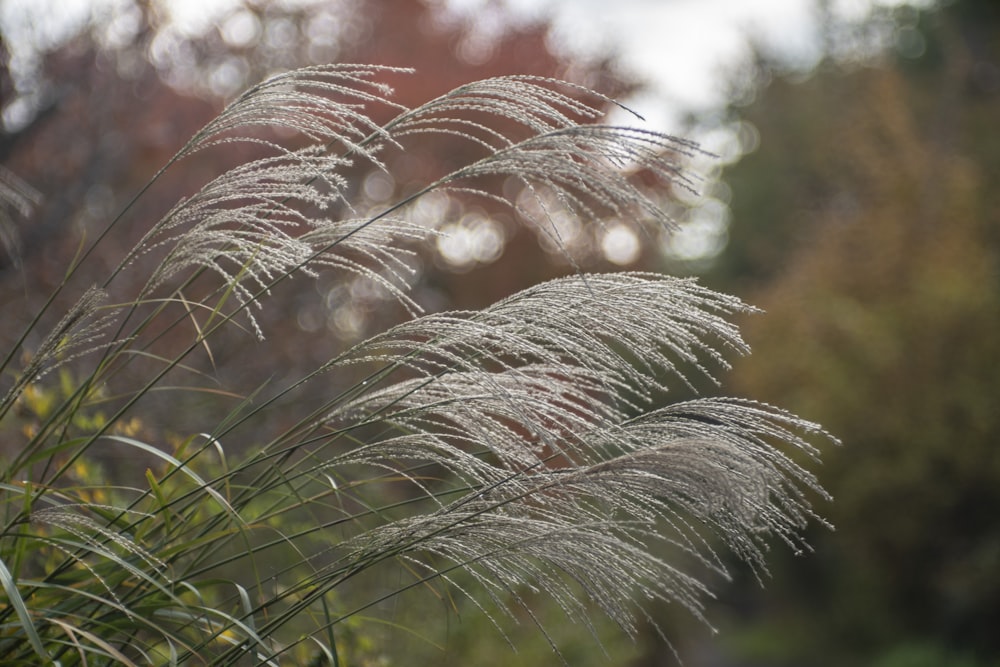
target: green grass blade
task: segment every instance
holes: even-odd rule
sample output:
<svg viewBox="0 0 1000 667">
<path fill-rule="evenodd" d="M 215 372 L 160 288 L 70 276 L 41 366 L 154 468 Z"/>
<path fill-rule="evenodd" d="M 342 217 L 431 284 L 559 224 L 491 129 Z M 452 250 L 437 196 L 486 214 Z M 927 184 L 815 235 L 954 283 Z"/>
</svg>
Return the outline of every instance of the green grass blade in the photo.
<svg viewBox="0 0 1000 667">
<path fill-rule="evenodd" d="M 58 619 L 51 618 L 50 621 L 64 630 L 80 653 L 83 654 L 86 649 L 78 640 L 77 634 L 86 639 L 104 651 L 107 656 L 114 659 L 127 667 L 139 667 L 135 663 L 113 646 L 99 636 L 81 627 L 75 626 Z"/>
<path fill-rule="evenodd" d="M 20 619 L 21 625 L 32 647 L 38 656 L 47 664 L 59 664 L 48 652 L 35 626 L 32 616 L 18 590 L 15 579 L 0 557 L 0 580 L 9 602 Z"/>
</svg>

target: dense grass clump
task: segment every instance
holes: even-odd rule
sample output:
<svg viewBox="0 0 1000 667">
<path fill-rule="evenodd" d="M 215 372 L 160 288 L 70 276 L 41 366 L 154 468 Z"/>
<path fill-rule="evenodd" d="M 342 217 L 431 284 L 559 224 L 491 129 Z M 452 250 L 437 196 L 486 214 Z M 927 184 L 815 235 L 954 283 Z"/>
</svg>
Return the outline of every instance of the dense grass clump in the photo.
<svg viewBox="0 0 1000 667">
<path fill-rule="evenodd" d="M 249 90 L 195 136 L 163 169 L 175 169 L 198 152 L 250 145 L 258 154 L 207 183 L 156 221 L 101 285 L 78 285 L 80 270 L 121 223 L 116 219 L 71 261 L 63 281 L 9 350 L 3 350 L 0 413 L 0 660 L 5 664 L 341 664 L 357 650 L 352 622 L 408 589 L 428 586 L 448 597 L 467 597 L 499 626 L 520 607 L 546 632 L 546 619 L 530 613 L 540 593 L 584 626 L 598 612 L 635 635 L 646 600 L 676 601 L 701 616 L 705 574 L 725 571 L 716 549 L 724 546 L 761 571 L 766 540 L 776 537 L 799 549 L 798 534 L 812 516 L 807 497 L 821 490 L 796 453 L 816 456 L 808 436 L 827 437 L 817 426 L 765 405 L 728 398 L 666 402 L 668 384 L 689 384 L 725 365 L 724 354 L 749 352 L 729 318 L 749 307 L 688 280 L 643 273 L 575 274 L 527 289 L 480 311 L 425 313 L 410 291 L 422 242 L 438 232 L 410 213 L 425 196 L 465 197 L 510 207 L 510 215 L 560 247 L 559 217 L 598 227 L 616 219 L 671 226 L 660 199 L 675 187 L 691 187 L 681 167 L 696 146 L 656 132 L 594 124 L 604 98 L 566 83 L 510 76 L 470 84 L 412 110 L 394 105 L 377 78 L 396 69 L 338 65 L 306 68 L 275 77 Z M 277 285 L 295 276 L 366 280 L 398 303 L 406 320 L 351 346 L 326 338 L 327 360 L 305 374 L 256 386 L 218 386 L 214 355 L 233 332 L 258 339 L 253 356 L 266 359 L 272 341 L 258 321 Z M 409 189 L 398 201 L 364 206 L 347 167 L 363 162 L 386 170 L 385 154 L 458 136 L 477 148 L 480 157 Z M 6 176 L 0 183 L 6 238 L 10 218 L 31 208 L 31 188 Z M 374 111 L 392 110 L 392 121 L 376 122 Z M 630 173 L 661 188 L 634 186 Z M 371 578 L 390 566 L 403 574 Z"/>
</svg>

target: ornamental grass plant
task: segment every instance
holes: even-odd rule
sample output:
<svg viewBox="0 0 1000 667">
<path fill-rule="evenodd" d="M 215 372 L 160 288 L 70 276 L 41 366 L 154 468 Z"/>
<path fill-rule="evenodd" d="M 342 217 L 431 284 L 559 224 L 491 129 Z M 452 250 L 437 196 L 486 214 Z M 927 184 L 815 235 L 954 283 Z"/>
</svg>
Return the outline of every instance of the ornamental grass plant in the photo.
<svg viewBox="0 0 1000 667">
<path fill-rule="evenodd" d="M 596 123 L 609 100 L 580 87 L 552 80 L 513 76 L 471 83 L 413 109 L 396 106 L 382 78 L 406 73 L 375 66 L 329 65 L 283 73 L 246 91 L 186 144 L 140 194 L 205 151 L 251 150 L 254 156 L 213 179 L 152 223 L 101 284 L 79 284 L 80 269 L 117 230 L 131 205 L 69 259 L 63 281 L 8 350 L 0 350 L 0 662 L 6 665 L 69 664 L 358 664 L 357 619 L 416 588 L 470 601 L 502 631 L 514 618 L 531 620 L 546 635 L 546 618 L 532 614 L 533 602 L 543 595 L 583 628 L 602 613 L 629 635 L 656 621 L 644 611 L 647 601 L 670 601 L 701 617 L 709 578 L 725 572 L 725 550 L 765 573 L 765 549 L 774 540 L 802 550 L 801 531 L 815 517 L 809 503 L 824 492 L 804 465 L 817 456 L 816 441 L 830 438 L 817 426 L 771 406 L 732 398 L 673 399 L 676 392 L 726 368 L 726 355 L 749 352 L 731 318 L 752 308 L 689 279 L 635 272 L 588 274 L 582 268 L 515 294 L 479 311 L 428 312 L 411 294 L 417 259 L 438 228 L 410 214 L 427 196 L 463 197 L 503 206 L 575 262 L 555 223 L 566 216 L 597 229 L 614 221 L 671 227 L 663 202 L 673 189 L 694 187 L 684 168 L 698 146 L 658 132 Z M 230 335 L 254 338 L 254 360 L 267 360 L 275 335 L 258 322 L 280 284 L 320 277 L 370 282 L 408 317 L 352 345 L 320 335 L 326 361 L 301 376 L 250 386 L 221 386 L 213 360 Z M 398 200 L 376 207 L 360 204 L 360 185 L 342 175 L 350 164 L 386 168 L 385 154 L 456 136 L 478 149 L 478 158 L 426 179 Z M 34 196 L 27 185 L 6 174 L 0 184 L 3 237 L 13 249 L 11 217 L 28 213 Z M 395 114 L 388 123 L 373 121 L 375 108 Z M 107 461 L 132 462 L 106 475 Z"/>
</svg>

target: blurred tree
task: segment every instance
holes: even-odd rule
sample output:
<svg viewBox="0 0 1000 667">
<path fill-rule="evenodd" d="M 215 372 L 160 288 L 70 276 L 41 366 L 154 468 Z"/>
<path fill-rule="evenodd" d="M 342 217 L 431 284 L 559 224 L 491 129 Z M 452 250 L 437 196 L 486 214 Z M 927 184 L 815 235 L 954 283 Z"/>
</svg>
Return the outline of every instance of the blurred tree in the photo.
<svg viewBox="0 0 1000 667">
<path fill-rule="evenodd" d="M 1000 432 L 1000 338 L 1000 192 L 992 185 L 1000 172 L 1000 145 L 994 125 L 1000 116 L 1000 10 L 995 3 L 965 1 L 933 11 L 893 10 L 888 54 L 863 66 L 823 65 L 807 82 L 769 72 L 774 81 L 736 114 L 760 133 L 759 148 L 723 174 L 732 191 L 734 221 L 730 245 L 711 278 L 767 310 L 769 317 L 747 321 L 747 337 L 757 354 L 738 363 L 731 379 L 737 390 L 785 405 L 826 425 L 845 442 L 843 449 L 829 453 L 821 477 L 836 499 L 829 514 L 837 532 L 815 534 L 816 555 L 800 560 L 774 554 L 775 583 L 761 599 L 749 587 L 731 599 L 731 664 L 802 665 L 1000 665 L 1000 523 L 1000 461 L 995 443 Z"/>
</svg>

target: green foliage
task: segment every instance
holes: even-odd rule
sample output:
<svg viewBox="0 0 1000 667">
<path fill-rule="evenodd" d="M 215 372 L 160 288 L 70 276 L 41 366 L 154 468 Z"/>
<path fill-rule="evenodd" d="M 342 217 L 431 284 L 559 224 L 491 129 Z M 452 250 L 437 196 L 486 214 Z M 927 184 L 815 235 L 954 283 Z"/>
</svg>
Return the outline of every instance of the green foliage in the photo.
<svg viewBox="0 0 1000 667">
<path fill-rule="evenodd" d="M 681 164 L 697 147 L 653 131 L 588 124 L 607 100 L 575 86 L 531 77 L 508 77 L 469 84 L 412 110 L 394 104 L 379 78 L 405 74 L 392 68 L 339 65 L 289 71 L 250 89 L 191 139 L 152 181 L 203 151 L 242 147 L 260 153 L 218 176 L 151 225 L 100 286 L 79 288 L 73 280 L 96 246 L 84 248 L 3 361 L 6 383 L 0 403 L 0 584 L 0 658 L 7 664 L 383 664 L 388 656 L 380 645 L 387 608 L 406 592 L 421 591 L 484 614 L 500 630 L 510 622 L 531 622 L 555 649 L 564 638 L 533 610 L 546 606 L 602 636 L 592 618 L 600 613 L 633 638 L 643 617 L 641 602 L 671 602 L 701 617 L 705 577 L 722 574 L 721 545 L 760 570 L 769 537 L 801 548 L 800 532 L 813 517 L 809 498 L 824 493 L 800 460 L 817 456 L 810 439 L 827 437 L 819 427 L 773 407 L 733 398 L 664 402 L 669 385 L 712 373 L 709 364 L 725 367 L 725 353 L 749 351 L 730 319 L 748 306 L 690 281 L 640 273 L 568 276 L 524 290 L 480 311 L 424 314 L 408 293 L 422 241 L 434 233 L 409 216 L 412 206 L 431 193 L 508 202 L 513 216 L 558 240 L 554 217 L 567 215 L 596 226 L 621 217 L 669 225 L 653 194 L 630 183 L 623 170 L 641 170 L 647 182 L 687 187 Z M 267 355 L 266 333 L 255 315 L 279 284 L 322 276 L 332 280 L 362 280 L 410 313 L 409 319 L 346 349 L 332 344 L 325 361 L 304 375 L 255 387 L 229 386 L 216 362 L 231 336 L 252 337 Z M 386 204 L 363 207 L 340 170 L 354 161 L 384 169 L 383 156 L 426 137 L 461 137 L 481 155 Z M 381 106 L 398 114 L 382 125 L 368 114 Z M 127 208 L 93 243 L 111 239 Z"/>
</svg>

